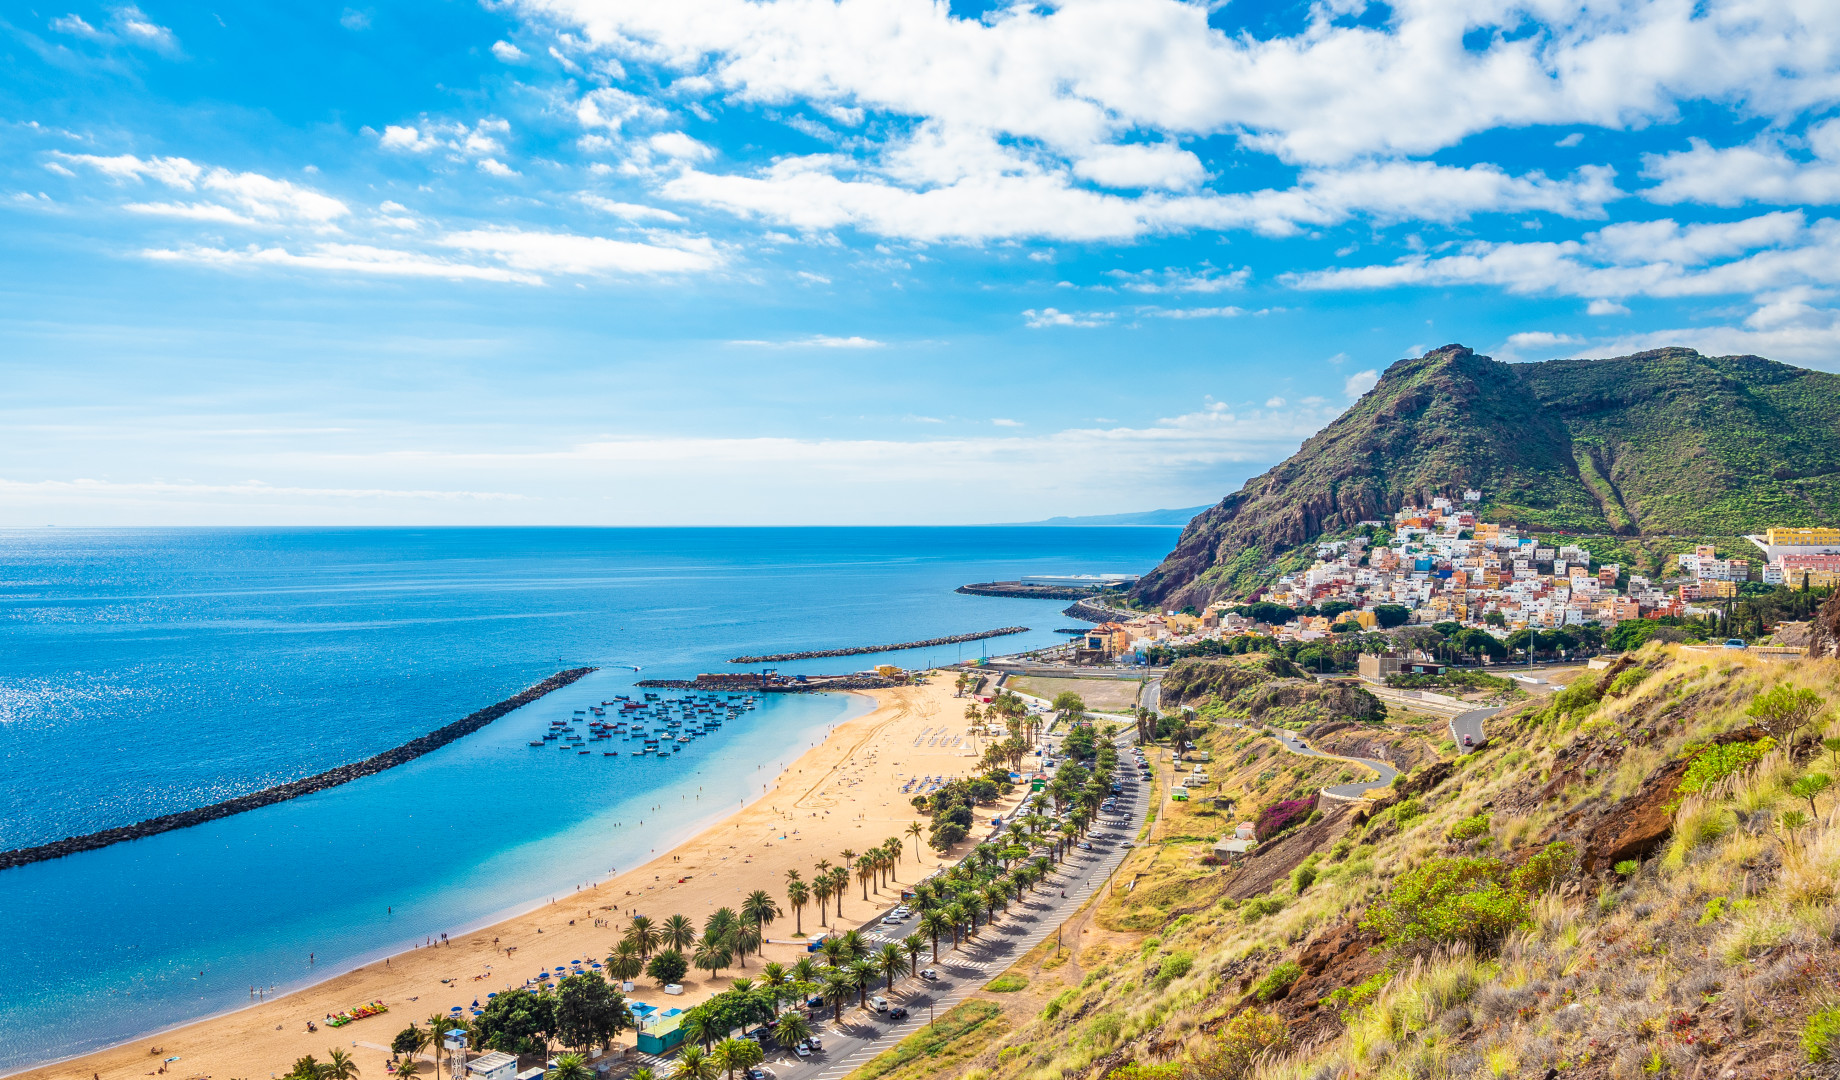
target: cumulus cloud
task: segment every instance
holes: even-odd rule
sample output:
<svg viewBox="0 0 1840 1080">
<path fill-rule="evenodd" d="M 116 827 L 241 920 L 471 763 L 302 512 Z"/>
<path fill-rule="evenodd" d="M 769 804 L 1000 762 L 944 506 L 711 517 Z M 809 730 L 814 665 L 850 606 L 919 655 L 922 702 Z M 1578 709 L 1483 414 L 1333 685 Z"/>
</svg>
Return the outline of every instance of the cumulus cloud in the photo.
<svg viewBox="0 0 1840 1080">
<path fill-rule="evenodd" d="M 885 342 L 860 336 L 835 336 L 821 334 L 786 340 L 749 339 L 730 341 L 731 345 L 780 349 L 797 348 L 855 349 L 869 349 L 885 347 Z"/>
<path fill-rule="evenodd" d="M 640 204 L 622 202 L 591 193 L 584 193 L 578 196 L 584 205 L 631 221 L 655 220 L 680 224 L 685 220 L 682 216 L 666 209 Z"/>
<path fill-rule="evenodd" d="M 1729 207 L 1751 202 L 1782 205 L 1840 203 L 1840 117 L 1811 126 L 1804 138 L 1790 139 L 1780 132 L 1767 133 L 1747 144 L 1718 150 L 1699 137 L 1689 138 L 1689 150 L 1645 156 L 1643 174 L 1660 182 L 1642 192 L 1644 198 L 1663 204 L 1696 203 Z"/>
<path fill-rule="evenodd" d="M 501 228 L 451 232 L 436 241 L 444 247 L 491 255 L 517 271 L 579 275 L 667 275 L 700 272 L 716 268 L 724 261 L 709 239 L 662 235 L 657 243 L 644 243 L 565 233 Z"/>
<path fill-rule="evenodd" d="M 424 154 L 443 149 L 456 159 L 475 158 L 490 158 L 504 153 L 503 139 L 509 136 L 511 129 L 509 122 L 499 117 L 485 117 L 470 125 L 462 122 L 432 121 L 423 116 L 417 124 L 387 125 L 378 137 L 380 148 L 390 151 L 413 154 Z"/>
<path fill-rule="evenodd" d="M 1359 397 L 1376 386 L 1380 375 L 1377 369 L 1368 369 L 1349 375 L 1344 381 L 1344 396 L 1351 399 Z"/>
<path fill-rule="evenodd" d="M 1113 318 L 1112 313 L 1096 312 L 1074 313 L 1061 311 L 1051 306 L 1038 311 L 1033 309 L 1025 310 L 1022 314 L 1028 328 L 1037 329 L 1060 327 L 1074 327 L 1089 328 L 1107 325 Z"/>
<path fill-rule="evenodd" d="M 241 224 L 303 224 L 329 228 L 350 211 L 343 201 L 299 185 L 261 174 L 200 165 L 182 157 L 141 158 L 130 154 L 107 156 L 53 152 L 53 157 L 61 162 L 92 169 L 119 182 L 151 182 L 175 190 L 201 193 L 217 200 L 208 202 L 134 202 L 126 207 L 140 213 Z"/>
<path fill-rule="evenodd" d="M 506 41 L 498 40 L 490 47 L 494 56 L 502 62 L 509 63 L 521 63 L 528 59 L 527 55 L 516 45 Z"/>
<path fill-rule="evenodd" d="M 1210 293 L 1242 288 L 1253 273 L 1248 266 L 1225 272 L 1207 266 L 1199 271 L 1173 268 L 1166 268 L 1160 271 L 1146 270 L 1134 272 L 1121 270 L 1108 271 L 1107 275 L 1120 287 L 1130 291 L 1145 293 Z"/>
</svg>

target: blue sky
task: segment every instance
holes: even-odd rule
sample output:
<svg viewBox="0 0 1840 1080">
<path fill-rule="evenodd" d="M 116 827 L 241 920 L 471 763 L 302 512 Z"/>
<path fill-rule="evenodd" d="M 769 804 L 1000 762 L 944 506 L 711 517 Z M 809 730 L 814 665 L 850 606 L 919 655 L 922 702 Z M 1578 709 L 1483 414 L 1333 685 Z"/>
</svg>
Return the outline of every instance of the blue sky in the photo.
<svg viewBox="0 0 1840 1080">
<path fill-rule="evenodd" d="M 0 264 L 5 418 L 0 513 L 16 524 L 254 523 L 945 524 L 1207 504 L 1293 450 L 1398 359 L 1455 340 L 1506 360 L 1621 353 L 1671 343 L 1839 370 L 1840 7 L 1784 2 L 1179 3 L 1169 0 L 1004 4 L 782 0 L 103 4 L 0 7 Z"/>
</svg>

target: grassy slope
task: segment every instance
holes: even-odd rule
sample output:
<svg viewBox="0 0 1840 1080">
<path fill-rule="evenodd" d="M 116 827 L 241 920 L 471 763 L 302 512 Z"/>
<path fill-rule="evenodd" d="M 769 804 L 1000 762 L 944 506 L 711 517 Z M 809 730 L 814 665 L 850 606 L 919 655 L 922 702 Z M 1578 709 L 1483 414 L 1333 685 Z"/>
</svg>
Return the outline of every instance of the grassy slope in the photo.
<svg viewBox="0 0 1840 1080">
<path fill-rule="evenodd" d="M 1563 1076 L 1790 1076 L 1800 1067 L 1804 1017 L 1840 994 L 1836 878 L 1840 873 L 1840 822 L 1833 822 L 1834 796 L 1820 804 L 1829 820 L 1806 828 L 1792 850 L 1771 832 L 1771 815 L 1798 805 L 1785 787 L 1826 757 L 1796 765 L 1779 756 L 1705 806 L 1689 806 L 1673 839 L 1629 879 L 1574 879 L 1536 904 L 1532 921 L 1498 950 L 1401 960 L 1368 1005 L 1344 1011 L 1286 1003 L 1300 1041 L 1256 1071 L 1259 1077 L 1543 1076 L 1553 1067 Z M 1283 909 L 1248 922 L 1246 905 L 1226 902 L 1231 875 L 1199 865 L 1200 845 L 1179 838 L 1208 831 L 1187 807 L 1161 832 L 1175 842 L 1148 845 L 1133 855 L 1117 880 L 1137 884 L 1111 893 L 1096 917 L 1114 936 L 1067 965 L 1078 973 L 1041 1011 L 983 1050 L 968 1075 L 1001 1080 L 1099 1076 L 1126 1064 L 1166 1065 L 1173 1076 L 1207 1076 L 1191 1063 L 1209 1052 L 1220 1024 L 1243 1008 L 1256 981 L 1364 910 L 1403 868 L 1460 848 L 1444 839 L 1450 825 L 1491 805 L 1490 852 L 1525 852 L 1561 828 L 1568 813 L 1621 799 L 1692 742 L 1747 723 L 1742 710 L 1763 685 L 1784 679 L 1832 698 L 1840 688 L 1840 664 L 1770 665 L 1732 656 L 1707 661 L 1653 648 L 1640 655 L 1647 667 L 1591 711 L 1541 719 L 1542 699 L 1498 726 L 1501 734 L 1422 801 L 1424 815 L 1400 824 L 1389 812 L 1355 828 L 1323 856 L 1322 877 L 1299 897 L 1275 885 Z M 1289 794 L 1293 777 L 1248 742 L 1218 746 L 1217 759 L 1249 801 Z"/>
</svg>

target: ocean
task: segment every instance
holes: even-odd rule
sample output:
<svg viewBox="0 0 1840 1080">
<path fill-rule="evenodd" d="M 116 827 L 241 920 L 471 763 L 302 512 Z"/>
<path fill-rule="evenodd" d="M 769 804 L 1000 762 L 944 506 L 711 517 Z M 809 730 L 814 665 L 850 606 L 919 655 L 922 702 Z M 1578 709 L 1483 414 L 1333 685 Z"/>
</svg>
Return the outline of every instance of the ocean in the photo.
<svg viewBox="0 0 1840 1080">
<path fill-rule="evenodd" d="M 1031 633 L 968 644 L 777 665 L 784 671 L 838 672 L 886 661 L 911 667 L 1058 643 L 1064 603 L 956 595 L 956 585 L 1034 573 L 1144 572 L 1174 545 L 1175 528 L 969 528 L 753 529 L 213 529 L 0 531 L 0 847 L 17 848 L 199 806 L 359 760 L 489 705 L 565 667 L 598 666 L 598 672 L 417 761 L 325 792 L 200 826 L 0 873 L 0 1075 L 250 1004 L 250 987 L 293 989 L 421 942 L 526 909 L 651 857 L 737 805 L 837 724 L 867 709 L 855 695 L 763 695 L 761 707 L 669 759 L 557 755 L 526 746 L 555 718 L 624 692 L 637 680 L 733 669 L 728 656 L 918 640 L 1023 624 Z"/>
</svg>

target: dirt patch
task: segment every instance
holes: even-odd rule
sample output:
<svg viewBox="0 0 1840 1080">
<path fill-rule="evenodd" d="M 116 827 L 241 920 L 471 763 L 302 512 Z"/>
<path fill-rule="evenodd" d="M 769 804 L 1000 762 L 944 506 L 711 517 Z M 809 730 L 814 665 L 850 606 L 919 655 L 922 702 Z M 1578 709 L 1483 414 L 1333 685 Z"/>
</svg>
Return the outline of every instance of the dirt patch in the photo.
<svg viewBox="0 0 1840 1080">
<path fill-rule="evenodd" d="M 1322 819 L 1296 830 L 1272 844 L 1260 846 L 1230 877 L 1223 895 L 1235 899 L 1247 899 L 1262 894 L 1273 884 L 1285 878 L 1314 851 L 1327 848 L 1347 832 L 1350 824 L 1349 804 L 1325 801 Z"/>
<path fill-rule="evenodd" d="M 1135 706 L 1141 689 L 1139 680 L 1127 680 L 1077 678 L 1013 677 L 1005 682 L 1006 688 L 1052 701 L 1062 692 L 1071 691 L 1080 697 L 1089 710 L 1118 712 L 1127 711 Z"/>
</svg>

